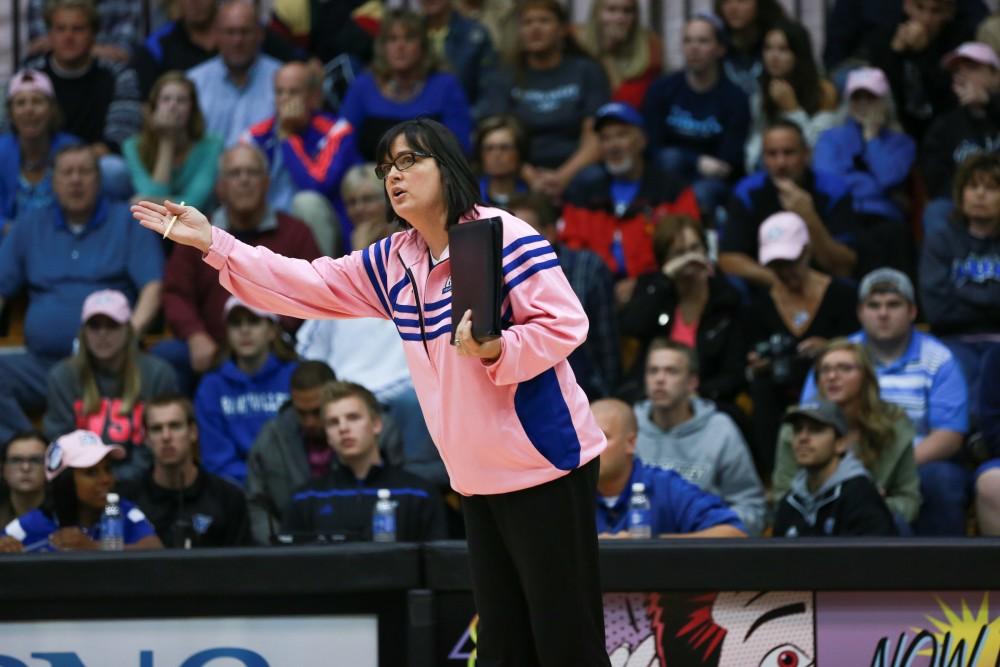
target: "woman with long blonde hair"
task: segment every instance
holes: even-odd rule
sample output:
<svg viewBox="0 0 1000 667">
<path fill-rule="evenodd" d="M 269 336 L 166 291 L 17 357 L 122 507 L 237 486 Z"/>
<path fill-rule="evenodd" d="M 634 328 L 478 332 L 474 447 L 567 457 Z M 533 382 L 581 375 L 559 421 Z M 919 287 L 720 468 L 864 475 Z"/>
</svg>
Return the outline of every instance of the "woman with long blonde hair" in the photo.
<svg viewBox="0 0 1000 667">
<path fill-rule="evenodd" d="M 143 445 L 145 437 L 142 425 L 144 403 L 162 393 L 178 391 L 173 369 L 164 361 L 140 351 L 137 337 L 131 324 L 132 311 L 124 294 L 116 289 L 93 292 L 84 302 L 76 354 L 53 367 L 48 380 L 47 410 L 43 419 L 43 432 L 51 440 L 76 429 L 84 429 L 98 433 L 107 444 L 123 446 L 127 458 L 112 464 L 118 479 L 133 479 L 142 474 L 152 463 L 148 451 Z"/>
<path fill-rule="evenodd" d="M 852 450 L 866 467 L 899 522 L 911 523 L 916 519 L 921 503 L 917 470 L 913 452 L 914 428 L 903 409 L 882 399 L 874 366 L 863 345 L 840 338 L 830 342 L 818 356 L 814 367 L 819 395 L 837 404 L 847 419 Z M 780 498 L 786 493 L 797 467 L 792 452 L 792 431 L 786 424 L 779 434 L 773 478 L 773 497 Z"/>
<path fill-rule="evenodd" d="M 205 133 L 205 123 L 199 105 L 197 92 L 192 82 L 180 71 L 171 71 L 162 75 L 153 86 L 144 109 L 144 121 L 140 133 L 126 140 L 122 149 L 136 193 L 135 201 L 142 199 L 186 201 L 190 205 L 203 207 L 209 202 L 215 183 L 218 158 L 223 149 L 222 137 Z"/>
</svg>

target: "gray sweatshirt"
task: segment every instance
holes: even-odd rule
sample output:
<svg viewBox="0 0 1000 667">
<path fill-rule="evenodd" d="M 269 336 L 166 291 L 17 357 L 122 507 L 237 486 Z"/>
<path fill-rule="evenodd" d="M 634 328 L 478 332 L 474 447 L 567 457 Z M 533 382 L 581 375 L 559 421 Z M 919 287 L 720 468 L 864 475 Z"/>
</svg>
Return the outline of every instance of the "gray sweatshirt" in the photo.
<svg viewBox="0 0 1000 667">
<path fill-rule="evenodd" d="M 694 397 L 691 404 L 694 414 L 691 419 L 668 430 L 664 430 L 651 421 L 650 401 L 641 401 L 633 407 L 639 424 L 636 455 L 645 463 L 673 470 L 695 485 L 722 498 L 739 516 L 751 535 L 759 535 L 764 528 L 766 509 L 764 490 L 753 464 L 748 447 L 734 422 L 725 414 L 717 410 L 713 401 Z"/>
</svg>

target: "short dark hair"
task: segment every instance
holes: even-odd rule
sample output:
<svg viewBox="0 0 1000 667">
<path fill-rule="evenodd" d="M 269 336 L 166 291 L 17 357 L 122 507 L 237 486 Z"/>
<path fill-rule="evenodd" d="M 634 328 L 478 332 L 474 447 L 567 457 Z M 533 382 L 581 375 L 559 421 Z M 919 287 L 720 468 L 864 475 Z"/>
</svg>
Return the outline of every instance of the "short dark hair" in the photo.
<svg viewBox="0 0 1000 667">
<path fill-rule="evenodd" d="M 318 388 L 337 379 L 335 373 L 327 363 L 319 360 L 306 360 L 299 363 L 290 378 L 290 390 L 295 391 L 303 391 Z"/>
<path fill-rule="evenodd" d="M 147 420 L 150 409 L 163 407 L 176 404 L 181 406 L 188 424 L 195 423 L 196 421 L 195 413 L 192 402 L 189 397 L 177 392 L 171 392 L 158 395 L 151 399 L 145 402 L 142 418 L 144 428 L 148 428 L 148 422 Z"/>
<path fill-rule="evenodd" d="M 383 163 L 388 157 L 391 145 L 399 135 L 403 135 L 411 149 L 425 152 L 433 156 L 439 167 L 447 212 L 446 217 L 446 228 L 457 224 L 460 218 L 475 206 L 484 204 L 477 182 L 464 153 L 456 137 L 446 126 L 430 118 L 417 118 L 399 123 L 388 130 L 379 140 L 375 153 L 376 160 Z M 409 229 L 409 223 L 395 213 L 386 191 L 387 221 Z"/>
<path fill-rule="evenodd" d="M 778 118 L 773 121 L 768 123 L 762 135 L 762 138 L 772 131 L 782 129 L 790 130 L 797 135 L 803 148 L 808 148 L 808 144 L 802 127 L 794 121 L 786 118 Z"/>
<path fill-rule="evenodd" d="M 94 167 L 100 176 L 100 165 L 99 158 L 90 145 L 86 144 L 68 144 L 58 149 L 53 156 L 52 164 L 56 165 L 62 157 L 68 154 L 81 152 L 87 154 L 91 159 Z"/>
<path fill-rule="evenodd" d="M 47 0 L 43 14 L 43 18 L 47 28 L 51 29 L 55 14 L 61 10 L 75 10 L 82 11 L 85 15 L 87 19 L 88 25 L 95 37 L 100 29 L 100 17 L 92 0 Z"/>
<path fill-rule="evenodd" d="M 962 209 L 963 205 L 963 192 L 976 178 L 981 176 L 993 182 L 996 186 L 1000 188 L 1000 155 L 986 152 L 979 152 L 968 157 L 960 164 L 954 178 L 952 195 L 955 206 L 954 219 L 964 224 L 967 220 Z"/>
<path fill-rule="evenodd" d="M 36 430 L 31 429 L 29 430 L 23 430 L 15 433 L 0 445 L 0 462 L 6 461 L 7 452 L 11 444 L 20 440 L 38 440 L 47 448 L 49 441 L 43 434 Z"/>
<path fill-rule="evenodd" d="M 523 208 L 533 211 L 538 218 L 538 222 L 543 229 L 548 229 L 555 226 L 558 220 L 558 216 L 548 196 L 536 191 L 527 191 L 513 193 L 505 208 L 512 212 L 516 209 Z"/>
<path fill-rule="evenodd" d="M 682 343 L 662 337 L 656 337 L 651 340 L 647 350 L 644 367 L 648 365 L 649 358 L 653 352 L 661 350 L 671 350 L 681 354 L 687 359 L 689 375 L 698 375 L 700 371 L 697 354 L 694 348 Z"/>
<path fill-rule="evenodd" d="M 502 129 L 508 129 L 513 136 L 516 151 L 521 162 L 526 161 L 529 149 L 528 135 L 523 125 L 515 116 L 508 114 L 499 114 L 486 117 L 477 124 L 474 148 L 474 158 L 481 170 L 483 143 L 486 136 L 495 131 Z"/>
<path fill-rule="evenodd" d="M 382 408 L 378 400 L 370 390 L 358 383 L 338 381 L 327 383 L 323 388 L 321 404 L 321 410 L 330 403 L 349 398 L 357 398 L 365 405 L 369 412 L 371 417 L 380 419 L 382 415 Z"/>
</svg>

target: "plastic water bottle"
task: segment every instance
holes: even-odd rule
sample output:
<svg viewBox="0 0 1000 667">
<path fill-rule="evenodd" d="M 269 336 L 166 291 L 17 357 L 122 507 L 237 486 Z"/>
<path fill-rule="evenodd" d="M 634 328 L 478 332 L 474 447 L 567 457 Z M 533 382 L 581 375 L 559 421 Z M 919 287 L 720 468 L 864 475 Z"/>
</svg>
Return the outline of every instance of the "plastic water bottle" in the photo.
<svg viewBox="0 0 1000 667">
<path fill-rule="evenodd" d="M 100 521 L 101 536 L 100 541 L 100 548 L 104 551 L 124 551 L 124 523 L 118 493 L 107 493 L 106 505 Z"/>
<path fill-rule="evenodd" d="M 652 537 L 652 515 L 650 502 L 646 494 L 644 482 L 634 482 L 632 486 L 632 490 L 628 512 L 628 529 L 630 537 L 634 539 L 648 539 Z"/>
<path fill-rule="evenodd" d="M 396 542 L 396 523 L 395 504 L 391 499 L 390 489 L 383 488 L 378 490 L 376 503 L 374 508 L 372 530 L 374 542 Z"/>
</svg>

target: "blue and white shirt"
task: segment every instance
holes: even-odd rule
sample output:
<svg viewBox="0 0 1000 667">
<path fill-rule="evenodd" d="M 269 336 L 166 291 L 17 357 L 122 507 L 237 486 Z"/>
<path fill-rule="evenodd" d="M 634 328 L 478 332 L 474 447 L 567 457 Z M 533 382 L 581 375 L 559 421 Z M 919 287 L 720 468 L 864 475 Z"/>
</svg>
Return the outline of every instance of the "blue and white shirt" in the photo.
<svg viewBox="0 0 1000 667">
<path fill-rule="evenodd" d="M 875 364 L 882 400 L 898 405 L 905 410 L 916 430 L 915 445 L 932 431 L 942 429 L 966 434 L 969 427 L 967 404 L 968 398 L 967 386 L 957 361 L 947 347 L 933 336 L 914 329 L 907 349 L 902 356 L 889 364 Z M 813 399 L 817 392 L 815 374 L 810 373 L 801 394 L 801 403 Z M 866 344 L 867 336 L 861 331 L 848 337 L 851 342 Z"/>
<path fill-rule="evenodd" d="M 52 552 L 56 550 L 49 542 L 50 535 L 60 529 L 57 519 L 40 509 L 35 509 L 11 521 L 3 530 L 3 535 L 12 537 L 20 541 L 26 552 Z M 124 518 L 124 543 L 129 546 L 151 535 L 155 535 L 155 529 L 138 507 L 126 499 L 121 499 L 121 508 Z M 100 522 L 90 527 L 80 526 L 84 533 L 94 541 L 100 541 L 101 537 Z"/>
</svg>

